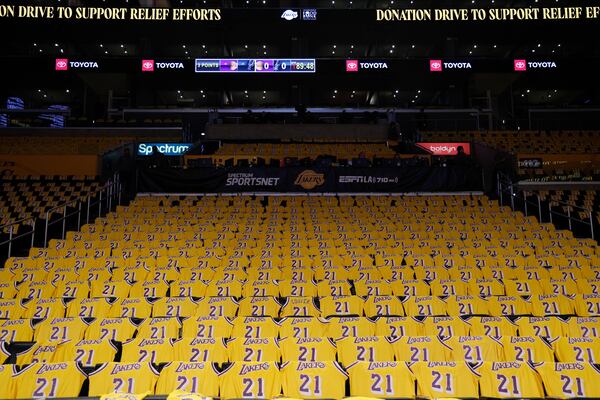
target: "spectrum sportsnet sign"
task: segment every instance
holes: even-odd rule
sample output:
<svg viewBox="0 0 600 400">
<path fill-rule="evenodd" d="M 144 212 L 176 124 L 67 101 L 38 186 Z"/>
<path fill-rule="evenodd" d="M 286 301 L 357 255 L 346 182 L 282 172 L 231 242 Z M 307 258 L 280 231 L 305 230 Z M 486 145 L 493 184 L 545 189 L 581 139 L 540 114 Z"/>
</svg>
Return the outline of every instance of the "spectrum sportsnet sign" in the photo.
<svg viewBox="0 0 600 400">
<path fill-rule="evenodd" d="M 225 186 L 228 187 L 251 189 L 271 189 L 279 187 L 281 178 L 280 176 L 268 176 L 262 171 L 263 173 L 256 172 L 228 173 L 227 176 Z"/>
<path fill-rule="evenodd" d="M 346 60 L 346 72 L 357 72 L 361 69 L 368 70 L 378 70 L 389 69 L 388 62 L 374 61 L 376 62 L 370 62 L 355 60 Z"/>
<path fill-rule="evenodd" d="M 142 60 L 142 72 L 153 72 L 156 70 L 184 70 L 185 68 L 183 62 L 165 62 L 148 59 L 146 60 Z"/>
<path fill-rule="evenodd" d="M 55 71 L 67 71 L 70 69 L 99 69 L 99 65 L 98 62 L 92 61 L 70 61 L 67 59 L 55 59 Z"/>
<path fill-rule="evenodd" d="M 439 156 L 454 156 L 458 154 L 458 147 L 462 147 L 466 155 L 471 155 L 471 148 L 470 143 L 465 142 L 445 143 L 428 143 L 422 142 L 420 143 L 416 143 L 417 146 L 427 151 L 432 155 Z"/>
<path fill-rule="evenodd" d="M 429 64 L 430 72 L 443 72 L 444 69 L 454 70 L 455 69 L 469 69 L 467 70 L 473 69 L 471 62 L 444 62 L 441 60 L 430 60 Z"/>
<path fill-rule="evenodd" d="M 519 72 L 524 72 L 528 70 L 551 69 L 555 69 L 559 67 L 556 61 L 528 61 L 524 59 L 515 59 L 514 62 L 514 71 Z"/>
</svg>

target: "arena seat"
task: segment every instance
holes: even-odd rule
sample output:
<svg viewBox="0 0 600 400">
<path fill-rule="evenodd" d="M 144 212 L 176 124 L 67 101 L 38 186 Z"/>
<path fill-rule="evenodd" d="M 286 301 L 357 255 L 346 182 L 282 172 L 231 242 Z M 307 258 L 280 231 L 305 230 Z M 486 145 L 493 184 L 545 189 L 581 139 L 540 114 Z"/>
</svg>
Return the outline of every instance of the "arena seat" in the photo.
<svg viewBox="0 0 600 400">
<path fill-rule="evenodd" d="M 9 286 L 0 291 L 0 354 L 15 373 L 0 371 L 9 383 L 8 398 L 53 394 L 47 389 L 23 384 L 34 370 L 43 370 L 44 379 L 57 379 L 56 392 L 66 396 L 94 396 L 117 391 L 165 395 L 178 388 L 223 398 L 274 396 L 313 398 L 342 398 L 348 395 L 384 398 L 413 397 L 565 397 L 584 392 L 586 397 L 600 397 L 597 381 L 600 372 L 594 364 L 600 361 L 600 262 L 597 245 L 503 207 L 483 196 L 455 196 L 442 197 L 335 197 L 317 196 L 295 197 L 141 197 L 61 240 L 51 241 L 48 249 L 32 249 L 30 256 L 8 259 L 0 273 Z M 565 382 L 562 388 L 554 382 L 559 371 Z"/>
</svg>

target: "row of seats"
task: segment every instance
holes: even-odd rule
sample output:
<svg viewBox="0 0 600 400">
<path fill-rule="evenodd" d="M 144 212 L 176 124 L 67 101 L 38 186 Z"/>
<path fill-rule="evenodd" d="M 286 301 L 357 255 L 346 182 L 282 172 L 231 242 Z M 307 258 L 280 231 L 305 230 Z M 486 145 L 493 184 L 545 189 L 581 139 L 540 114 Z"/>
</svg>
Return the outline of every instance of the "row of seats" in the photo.
<svg viewBox="0 0 600 400">
<path fill-rule="evenodd" d="M 386 143 L 338 143 L 332 144 L 314 143 L 225 143 L 216 151 L 215 155 L 240 156 L 252 156 L 264 158 L 276 158 L 280 159 L 288 157 L 307 158 L 315 158 L 321 155 L 329 155 L 337 157 L 339 159 L 352 159 L 358 157 L 360 153 L 364 153 L 369 157 L 394 157 L 395 151 L 389 148 Z"/>
<path fill-rule="evenodd" d="M 430 142 L 480 142 L 512 153 L 541 154 L 559 154 L 600 153 L 600 141 L 597 131 L 557 131 L 549 132 L 527 131 L 468 131 L 466 132 L 422 132 L 422 140 Z"/>
<path fill-rule="evenodd" d="M 537 295 L 529 299 L 518 296 L 495 296 L 483 297 L 466 295 L 441 297 L 431 296 L 407 296 L 403 298 L 387 295 L 362 297 L 356 296 L 330 296 L 318 298 L 299 296 L 278 299 L 272 296 L 245 297 L 238 300 L 234 297 L 228 297 L 228 285 L 236 283 L 241 287 L 241 283 L 234 281 L 223 281 L 220 286 L 215 287 L 214 297 L 202 297 L 194 299 L 189 297 L 162 297 L 165 293 L 157 293 L 161 284 L 166 290 L 167 284 L 161 281 L 138 285 L 134 294 L 146 293 L 149 297 L 117 297 L 117 285 L 125 282 L 115 282 L 102 285 L 98 297 L 91 298 L 83 297 L 73 301 L 66 298 L 35 297 L 31 300 L 9 299 L 0 301 L 0 318 L 60 318 L 66 316 L 80 316 L 81 303 L 99 304 L 94 311 L 112 317 L 127 317 L 146 318 L 152 316 L 165 316 L 165 304 L 171 304 L 178 316 L 188 317 L 201 312 L 227 317 L 248 316 L 288 317 L 295 316 L 327 317 L 334 316 L 407 316 L 414 317 L 437 316 L 467 316 L 472 315 L 495 316 L 576 316 L 585 317 L 600 316 L 600 294 L 578 295 L 572 298 L 561 294 Z M 188 294 L 194 282 L 185 281 L 176 294 Z M 73 291 L 79 288 L 66 285 L 65 294 L 74 297 Z M 32 296 L 38 295 L 34 288 Z M 78 282 L 82 287 L 87 282 Z M 220 308 L 215 312 L 217 303 Z M 112 304 L 106 299 L 112 299 Z"/>
<path fill-rule="evenodd" d="M 394 338 L 409 336 L 425 336 L 434 334 L 442 338 L 458 336 L 483 336 L 495 338 L 508 337 L 539 337 L 554 341 L 557 337 L 600 339 L 600 319 L 596 317 L 485 317 L 477 316 L 461 318 L 455 317 L 427 317 L 423 318 L 401 317 L 382 317 L 371 319 L 364 317 L 334 317 L 330 318 L 306 317 L 289 317 L 278 319 L 267 317 L 242 317 L 232 318 L 202 314 L 186 318 L 169 317 L 128 318 L 99 315 L 90 318 L 92 304 L 81 310 L 85 317 L 49 317 L 45 319 L 8 319 L 0 321 L 0 341 L 12 343 L 51 340 L 111 339 L 122 342 L 136 337 L 154 339 L 178 339 L 188 337 L 215 338 L 260 337 L 263 333 L 267 338 L 308 337 L 329 337 L 335 339 L 351 336 L 382 336 Z"/>
<path fill-rule="evenodd" d="M 24 132 L 16 136 L 3 135 L 0 145 L 0 154 L 100 154 L 123 145 L 139 141 L 140 137 L 129 134 L 117 135 L 67 135 L 35 136 Z M 180 141 L 180 135 L 172 135 L 166 134 L 161 136 L 151 136 L 153 141 L 159 142 Z"/>
<path fill-rule="evenodd" d="M 519 362 L 486 362 L 474 364 L 463 362 L 418 362 L 409 364 L 402 362 L 356 362 L 344 368 L 334 361 L 322 362 L 290 362 L 280 365 L 273 362 L 254 363 L 234 362 L 221 369 L 209 363 L 172 362 L 160 369 L 148 363 L 106 363 L 86 373 L 75 363 L 36 363 L 19 370 L 0 365 L 0 378 L 7 384 L 0 386 L 0 396 L 8 399 L 19 398 L 98 396 L 114 392 L 139 393 L 166 395 L 177 390 L 225 399 L 242 398 L 274 398 L 278 397 L 320 399 L 324 398 L 341 399 L 348 395 L 375 398 L 480 398 L 541 398 L 547 395 L 552 398 L 589 398 L 600 397 L 600 387 L 597 383 L 600 371 L 595 365 L 587 363 L 541 363 L 534 366 Z M 85 381 L 88 389 L 82 391 Z"/>
<path fill-rule="evenodd" d="M 455 336 L 447 338 L 431 336 L 407 336 L 396 338 L 373 336 L 343 337 L 336 340 L 324 337 L 289 338 L 278 339 L 261 333 L 261 337 L 255 337 L 253 332 L 244 337 L 225 339 L 217 337 L 206 338 L 186 337 L 179 339 L 141 337 L 128 340 L 117 346 L 109 340 L 103 339 L 48 341 L 37 342 L 24 349 L 10 351 L 10 346 L 5 343 L 1 343 L 4 361 L 15 354 L 12 363 L 22 365 L 38 362 L 60 362 L 75 361 L 87 367 L 117 359 L 121 362 L 151 362 L 156 364 L 175 361 L 224 363 L 229 362 L 278 362 L 299 361 L 310 362 L 337 361 L 346 366 L 356 361 L 384 362 L 389 361 L 401 361 L 412 362 L 423 361 L 512 362 L 588 362 L 595 363 L 600 361 L 600 338 L 589 338 L 559 337 L 550 341 L 535 337 L 504 337 L 497 339 L 485 336 Z"/>
</svg>

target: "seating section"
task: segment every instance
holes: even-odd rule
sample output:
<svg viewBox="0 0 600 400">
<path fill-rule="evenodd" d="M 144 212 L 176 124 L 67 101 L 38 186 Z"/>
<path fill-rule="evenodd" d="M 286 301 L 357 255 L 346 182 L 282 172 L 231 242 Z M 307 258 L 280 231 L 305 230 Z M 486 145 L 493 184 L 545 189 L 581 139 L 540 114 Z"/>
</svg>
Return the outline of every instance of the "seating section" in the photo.
<svg viewBox="0 0 600 400">
<path fill-rule="evenodd" d="M 600 397 L 600 369 L 594 364 L 600 362 L 600 260 L 596 241 L 583 240 L 500 206 L 483 196 L 413 197 L 283 197 L 142 197 L 61 240 L 52 240 L 48 248 L 33 248 L 27 258 L 10 258 L 0 272 L 0 354 L 5 362 L 0 368 L 0 398 L 96 396 L 116 392 L 166 395 L 176 390 L 223 398 L 342 398 L 350 395 L 377 398 L 462 398 L 485 397 L 535 398 Z"/>
<path fill-rule="evenodd" d="M 282 159 L 287 157 L 308 158 L 314 159 L 320 155 L 329 155 L 337 157 L 339 159 L 351 159 L 356 158 L 363 152 L 367 158 L 378 157 L 393 157 L 396 153 L 384 143 L 370 143 L 340 142 L 338 143 L 244 143 L 224 143 L 214 155 L 223 156 L 248 157 L 260 157 L 266 159 Z"/>
<path fill-rule="evenodd" d="M 597 198 L 597 192 L 594 190 L 544 190 L 531 192 L 531 194 L 535 194 L 539 195 L 542 202 L 548 202 L 551 207 L 556 208 L 558 212 L 566 214 L 569 210 L 574 217 L 586 221 L 590 219 L 590 214 L 587 210 L 591 211 L 595 219 L 600 223 L 600 198 Z"/>
<path fill-rule="evenodd" d="M 21 154 L 25 155 L 38 154 L 67 154 L 71 155 L 80 154 L 91 154 L 98 155 L 122 145 L 135 142 L 144 139 L 139 136 L 131 135 L 109 135 L 105 134 L 91 135 L 64 135 L 60 136 L 54 135 L 43 136 L 27 135 L 21 134 L 17 136 L 4 135 L 0 144 L 0 154 Z M 158 142 L 169 141 L 180 141 L 180 134 L 156 136 L 151 136 L 152 141 Z"/>
<path fill-rule="evenodd" d="M 473 131 L 469 132 L 422 132 L 423 141 L 432 142 L 462 142 L 467 141 L 484 143 L 492 147 L 504 150 L 513 153 L 538 154 L 565 154 L 600 153 L 600 136 L 597 131 L 569 131 L 549 132 L 527 131 Z"/>
<path fill-rule="evenodd" d="M 54 207 L 87 195 L 96 191 L 100 188 L 101 184 L 95 177 L 76 176 L 68 177 L 48 177 L 30 176 L 29 179 L 13 179 L 0 181 L 1 188 L 0 195 L 0 226 L 4 226 L 20 220 L 27 219 L 45 218 L 46 212 Z M 13 234 L 18 232 L 19 226 L 13 226 Z M 23 221 L 24 224 L 32 222 Z"/>
</svg>

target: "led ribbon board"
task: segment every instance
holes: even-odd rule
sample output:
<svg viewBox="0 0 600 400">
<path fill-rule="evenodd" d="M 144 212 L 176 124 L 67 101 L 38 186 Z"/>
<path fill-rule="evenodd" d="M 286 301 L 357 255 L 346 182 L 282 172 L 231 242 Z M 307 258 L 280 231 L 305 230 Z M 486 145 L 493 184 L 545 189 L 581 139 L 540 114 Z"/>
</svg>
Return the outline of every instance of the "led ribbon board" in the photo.
<svg viewBox="0 0 600 400">
<path fill-rule="evenodd" d="M 316 73 L 316 59 L 195 59 L 195 72 L 198 73 Z"/>
</svg>

